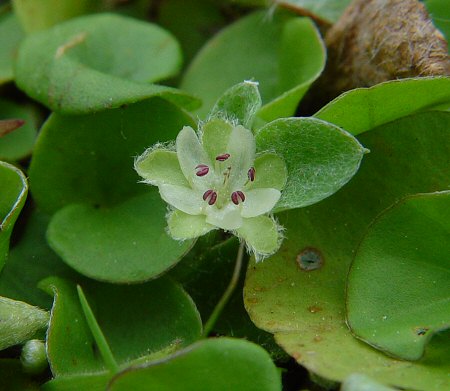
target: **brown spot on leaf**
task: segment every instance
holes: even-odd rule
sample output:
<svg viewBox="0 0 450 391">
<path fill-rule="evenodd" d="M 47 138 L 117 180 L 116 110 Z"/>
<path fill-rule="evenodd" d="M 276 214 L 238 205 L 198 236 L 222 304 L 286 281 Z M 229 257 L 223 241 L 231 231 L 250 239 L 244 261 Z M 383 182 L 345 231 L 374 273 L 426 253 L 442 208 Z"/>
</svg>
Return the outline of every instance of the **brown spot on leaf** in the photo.
<svg viewBox="0 0 450 391">
<path fill-rule="evenodd" d="M 323 266 L 324 260 L 322 254 L 316 249 L 312 247 L 307 247 L 300 252 L 297 257 L 296 260 L 301 270 L 309 272 L 310 271 L 317 270 Z"/>
<path fill-rule="evenodd" d="M 320 342 L 324 339 L 319 335 L 316 335 L 313 339 L 314 342 Z"/>
<path fill-rule="evenodd" d="M 429 328 L 427 327 L 416 327 L 414 330 L 415 334 L 417 334 L 419 336 L 424 336 L 429 330 Z"/>
<path fill-rule="evenodd" d="M 318 306 L 314 305 L 308 307 L 308 311 L 312 313 L 316 313 L 322 311 L 322 308 Z"/>
</svg>

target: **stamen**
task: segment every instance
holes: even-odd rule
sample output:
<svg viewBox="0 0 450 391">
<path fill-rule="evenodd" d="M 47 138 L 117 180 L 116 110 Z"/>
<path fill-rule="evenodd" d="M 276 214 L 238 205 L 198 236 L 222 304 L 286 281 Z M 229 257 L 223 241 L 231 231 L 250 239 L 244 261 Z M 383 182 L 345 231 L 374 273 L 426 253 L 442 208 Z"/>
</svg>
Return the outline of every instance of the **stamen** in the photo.
<svg viewBox="0 0 450 391">
<path fill-rule="evenodd" d="M 226 153 L 225 154 L 219 155 L 216 157 L 216 160 L 222 162 L 227 160 L 230 156 L 230 154 Z"/>
<path fill-rule="evenodd" d="M 248 171 L 248 177 L 251 182 L 253 182 L 255 179 L 255 174 L 256 172 L 254 167 L 251 167 Z"/>
<path fill-rule="evenodd" d="M 211 190 L 207 190 L 203 195 L 203 200 L 208 202 L 209 205 L 213 205 L 216 202 L 217 198 L 217 194 L 214 190 L 210 189 Z"/>
<path fill-rule="evenodd" d="M 205 176 L 209 171 L 209 167 L 207 165 L 203 164 L 200 164 L 195 167 L 196 171 L 196 175 L 200 177 Z"/>
<path fill-rule="evenodd" d="M 245 200 L 245 196 L 243 192 L 241 191 L 236 191 L 231 194 L 231 199 L 234 204 L 237 205 L 241 202 L 244 202 Z"/>
</svg>

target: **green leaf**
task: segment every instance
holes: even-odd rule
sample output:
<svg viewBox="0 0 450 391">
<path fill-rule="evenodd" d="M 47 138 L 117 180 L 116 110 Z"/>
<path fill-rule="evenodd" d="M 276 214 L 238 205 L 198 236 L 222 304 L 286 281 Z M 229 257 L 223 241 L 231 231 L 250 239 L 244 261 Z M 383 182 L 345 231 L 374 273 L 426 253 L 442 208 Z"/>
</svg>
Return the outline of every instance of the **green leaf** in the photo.
<svg viewBox="0 0 450 391">
<path fill-rule="evenodd" d="M 348 269 L 361 238 L 370 223 L 379 213 L 398 199 L 409 194 L 438 191 L 448 186 L 448 169 L 450 165 L 448 150 L 450 112 L 430 112 L 415 115 L 398 120 L 362 134 L 359 140 L 372 151 L 365 158 L 360 170 L 346 187 L 321 203 L 305 208 L 287 211 L 278 215 L 280 222 L 286 229 L 286 237 L 280 250 L 270 258 L 258 264 L 251 263 L 248 269 L 244 294 L 245 305 L 255 325 L 275 334 L 276 341 L 292 356 L 309 370 L 327 379 L 342 381 L 351 374 L 356 372 L 367 375 L 380 382 L 405 388 L 439 391 L 448 388 L 448 361 L 450 345 L 444 334 L 435 336 L 429 345 L 424 359 L 417 363 L 396 360 L 354 338 L 345 324 L 345 292 Z M 385 278 L 390 277 L 387 270 Z"/>
<path fill-rule="evenodd" d="M 50 310 L 53 300 L 48 295 L 37 288 L 38 282 L 49 276 L 58 276 L 70 278 L 75 277 L 76 273 L 70 268 L 51 250 L 47 244 L 45 235 L 50 217 L 38 211 L 33 211 L 26 221 L 24 225 L 23 231 L 18 242 L 11 248 L 7 263 L 0 276 L 0 295 L 29 303 Z"/>
<path fill-rule="evenodd" d="M 319 34 L 314 25 L 309 19 L 293 17 L 283 13 L 277 13 L 269 19 L 265 12 L 256 12 L 238 21 L 225 29 L 208 42 L 191 64 L 183 79 L 182 88 L 199 96 L 203 101 L 203 107 L 197 112 L 201 117 L 205 117 L 219 97 L 230 87 L 245 80 L 252 80 L 259 82 L 263 106 L 258 115 L 267 121 L 283 116 L 291 116 L 295 111 L 298 103 L 310 85 L 321 74 L 325 61 L 324 47 Z"/>
<path fill-rule="evenodd" d="M 176 89 L 147 83 L 174 76 L 178 72 L 181 61 L 181 54 L 177 42 L 165 31 L 155 25 L 112 14 L 97 14 L 70 20 L 47 30 L 30 35 L 20 45 L 16 67 L 16 84 L 31 97 L 57 112 L 72 114 L 84 114 L 118 107 L 153 97 L 158 96 L 186 107 L 192 107 L 197 104 L 195 99 Z"/>
<path fill-rule="evenodd" d="M 424 353 L 425 346 L 434 333 L 450 327 L 450 292 L 449 285 L 450 273 L 448 256 L 450 252 L 450 192 L 413 195 L 394 205 L 376 218 L 365 235 L 357 251 L 348 277 L 347 308 L 349 326 L 358 337 L 375 347 L 404 360 L 418 360 Z"/>
<path fill-rule="evenodd" d="M 62 2 L 58 0 L 34 0 L 30 2 L 29 0 L 12 0 L 12 4 L 14 8 L 15 13 L 19 19 L 24 29 L 28 33 L 43 30 L 68 19 L 75 17 L 94 10 L 95 1 L 91 0 L 66 0 Z"/>
<path fill-rule="evenodd" d="M 140 178 L 133 168 L 133 159 L 150 145 L 174 139 L 183 125 L 194 125 L 190 116 L 171 104 L 159 99 L 153 99 L 122 108 L 95 114 L 80 116 L 68 116 L 52 114 L 41 130 L 33 155 L 29 173 L 33 197 L 41 210 L 52 213 L 64 206 L 73 203 L 87 202 L 93 205 L 110 206 L 124 201 L 132 196 L 145 192 L 149 189 L 138 182 Z"/>
<path fill-rule="evenodd" d="M 124 368 L 132 364 L 135 360 L 169 347 L 180 348 L 186 346 L 200 338 L 201 334 L 201 322 L 194 304 L 188 295 L 176 284 L 167 279 L 159 279 L 146 284 L 131 286 L 120 286 L 84 281 L 82 285 L 100 327 L 120 368 Z M 82 311 L 74 283 L 58 278 L 48 278 L 40 284 L 49 293 L 54 294 L 55 300 L 47 340 L 48 355 L 53 375 L 57 377 L 67 376 L 101 374 L 105 369 Z"/>
<path fill-rule="evenodd" d="M 428 77 L 426 78 L 405 79 L 385 82 L 369 88 L 359 88 L 344 93 L 325 106 L 314 115 L 316 117 L 335 124 L 345 129 L 354 135 L 362 133 L 373 128 L 397 119 L 422 111 L 431 110 L 439 106 L 450 107 L 450 77 Z"/>
<path fill-rule="evenodd" d="M 247 6 L 267 6 L 272 3 L 280 7 L 286 8 L 300 14 L 312 15 L 315 19 L 319 19 L 323 23 L 330 24 L 336 22 L 350 2 L 352 0 L 319 0 L 321 1 L 313 0 L 233 0 L 234 3 L 238 3 Z"/>
<path fill-rule="evenodd" d="M 49 314 L 45 311 L 23 302 L 14 300 L 4 297 L 0 297 L 0 350 L 22 343 L 34 337 L 40 332 L 47 327 L 49 319 Z"/>
<path fill-rule="evenodd" d="M 433 21 L 433 23 L 443 34 L 448 42 L 450 38 L 450 9 L 446 0 L 425 0 L 424 3 Z"/>
<path fill-rule="evenodd" d="M 158 4 L 158 23 L 165 28 L 174 34 L 180 43 L 186 61 L 191 60 L 209 37 L 214 33 L 226 25 L 227 18 L 220 5 L 216 2 L 208 0 L 173 0 Z M 181 23 L 187 19 L 190 23 Z"/>
<path fill-rule="evenodd" d="M 27 181 L 23 173 L 15 167 L 9 164 L 0 161 L 0 188 L 2 192 L 0 199 L 0 271 L 3 267 L 8 253 L 10 236 L 11 236 L 12 229 L 25 202 L 28 189 Z"/>
<path fill-rule="evenodd" d="M 180 388 L 180 379 L 182 379 L 182 388 L 186 391 L 196 391 L 201 389 L 215 391 L 241 390 L 258 391 L 281 390 L 281 384 L 279 372 L 266 352 L 259 346 L 243 340 L 224 338 L 202 340 L 166 359 L 124 371 L 112 380 L 107 389 L 111 391 L 132 390 L 136 391 L 153 389 L 160 391 L 171 391 Z"/>
<path fill-rule="evenodd" d="M 13 80 L 14 78 L 13 64 L 19 44 L 24 35 L 23 31 L 16 17 L 13 13 L 5 13 L 4 15 L 0 15 L 0 85 Z"/>
<path fill-rule="evenodd" d="M 12 161 L 21 159 L 30 154 L 34 144 L 37 132 L 36 125 L 36 119 L 35 114 L 31 109 L 24 106 L 20 106 L 6 100 L 0 99 L 0 119 L 20 119 L 25 121 L 25 124 L 19 128 L 1 137 L 0 138 L 0 159 Z"/>
<path fill-rule="evenodd" d="M 287 166 L 288 174 L 288 179 L 281 198 L 276 207 L 276 211 L 302 207 L 318 202 L 334 193 L 352 178 L 358 169 L 363 155 L 366 151 L 355 138 L 345 131 L 333 125 L 314 118 L 290 118 L 276 120 L 266 125 L 258 131 L 256 136 L 257 148 L 262 151 L 267 150 L 273 151 L 283 158 Z"/>
<path fill-rule="evenodd" d="M 234 86 L 225 91 L 225 92 L 216 102 L 209 115 L 210 119 L 215 117 L 227 119 L 231 121 L 235 120 L 241 125 L 248 129 L 251 129 L 254 118 L 261 106 L 261 97 L 259 93 L 257 82 L 249 81 L 245 81 Z"/>
<path fill-rule="evenodd" d="M 44 384 L 41 388 L 42 391 L 78 391 L 82 390 L 97 391 L 105 391 L 106 388 L 111 377 L 111 375 L 104 373 L 97 374 L 78 375 L 70 376 L 58 377 Z"/>
<path fill-rule="evenodd" d="M 155 190 L 149 193 L 132 198 L 114 207 L 98 209 L 88 205 L 73 204 L 62 209 L 54 215 L 50 223 L 47 234 L 48 241 L 53 250 L 70 266 L 84 275 L 99 280 L 120 283 L 141 282 L 158 276 L 178 262 L 191 248 L 193 241 L 189 240 L 180 243 L 172 239 L 166 232 L 166 205 Z"/>
</svg>

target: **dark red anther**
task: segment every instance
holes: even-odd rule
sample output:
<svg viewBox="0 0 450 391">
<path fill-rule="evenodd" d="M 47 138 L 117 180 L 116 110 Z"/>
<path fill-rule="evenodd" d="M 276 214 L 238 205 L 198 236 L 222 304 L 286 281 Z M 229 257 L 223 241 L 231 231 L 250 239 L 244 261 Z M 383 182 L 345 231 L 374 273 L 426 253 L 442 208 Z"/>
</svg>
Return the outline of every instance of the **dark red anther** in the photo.
<svg viewBox="0 0 450 391">
<path fill-rule="evenodd" d="M 209 167 L 207 165 L 203 164 L 200 164 L 195 167 L 196 171 L 196 175 L 200 177 L 205 175 L 208 174 L 209 170 Z"/>
<path fill-rule="evenodd" d="M 212 205 L 216 202 L 217 198 L 217 193 L 213 190 L 209 189 L 211 190 L 207 190 L 203 195 L 203 200 L 208 202 L 209 205 Z"/>
<path fill-rule="evenodd" d="M 244 202 L 245 200 L 245 196 L 243 192 L 241 191 L 236 191 L 231 194 L 231 199 L 234 204 L 237 205 L 241 202 Z"/>
<path fill-rule="evenodd" d="M 226 153 L 225 154 L 219 155 L 216 157 L 216 160 L 222 162 L 227 160 L 230 156 L 230 154 Z"/>
<path fill-rule="evenodd" d="M 248 177 L 251 182 L 253 182 L 255 179 L 255 174 L 256 172 L 254 167 L 251 167 L 248 171 Z"/>
</svg>

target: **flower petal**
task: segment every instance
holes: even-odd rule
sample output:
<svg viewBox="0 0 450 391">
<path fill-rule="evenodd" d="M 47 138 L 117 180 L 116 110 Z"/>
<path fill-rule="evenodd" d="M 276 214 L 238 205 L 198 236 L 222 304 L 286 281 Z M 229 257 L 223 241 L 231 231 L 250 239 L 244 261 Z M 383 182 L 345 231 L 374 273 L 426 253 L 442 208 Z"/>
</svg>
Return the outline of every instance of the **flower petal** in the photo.
<svg viewBox="0 0 450 391">
<path fill-rule="evenodd" d="M 245 192 L 245 200 L 242 204 L 242 216 L 246 218 L 258 216 L 269 212 L 273 209 L 275 205 L 278 201 L 282 193 L 279 190 L 271 188 L 257 188 Z"/>
<path fill-rule="evenodd" d="M 244 219 L 243 224 L 236 232 L 238 236 L 245 240 L 246 244 L 250 247 L 255 254 L 256 262 L 276 252 L 280 246 L 282 237 L 279 228 L 273 218 L 266 216 L 259 216 L 252 218 Z"/>
<path fill-rule="evenodd" d="M 243 220 L 241 216 L 240 208 L 236 206 L 231 204 L 227 204 L 226 206 L 220 209 L 214 206 L 206 208 L 206 222 L 210 224 L 214 225 L 225 230 L 234 230 L 238 228 L 242 225 Z"/>
<path fill-rule="evenodd" d="M 212 162 L 214 162 L 216 157 L 220 155 L 228 152 L 227 148 L 229 139 L 233 129 L 232 125 L 224 120 L 219 118 L 213 118 L 204 124 L 202 128 L 202 142 L 203 146 L 209 157 Z"/>
<path fill-rule="evenodd" d="M 150 148 L 141 155 L 135 160 L 135 169 L 140 176 L 145 179 L 145 182 L 155 185 L 166 184 L 171 184 L 183 186 L 188 186 L 188 182 L 182 172 L 179 163 L 176 152 L 162 149 L 154 149 Z"/>
<path fill-rule="evenodd" d="M 201 236 L 214 229 L 216 227 L 207 223 L 205 215 L 193 215 L 187 214 L 179 210 L 174 210 L 176 211 L 171 212 L 168 218 L 168 226 L 169 234 L 175 239 L 183 240 L 184 239 L 190 239 L 195 238 Z"/>
<path fill-rule="evenodd" d="M 253 133 L 249 130 L 241 126 L 237 126 L 231 132 L 227 148 L 227 153 L 229 153 L 230 157 L 228 165 L 233 167 L 230 174 L 230 187 L 234 190 L 240 190 L 247 180 L 247 174 L 249 169 L 253 164 L 255 156 L 256 145 Z"/>
<path fill-rule="evenodd" d="M 212 176 L 212 172 L 203 177 L 196 176 L 196 167 L 201 164 L 211 166 L 211 163 L 199 140 L 195 131 L 190 127 L 184 127 L 177 136 L 176 145 L 177 155 L 182 172 L 191 185 L 204 189 L 209 186 L 207 177 Z"/>
<path fill-rule="evenodd" d="M 286 184 L 287 178 L 287 169 L 284 160 L 274 153 L 264 153 L 256 158 L 254 163 L 255 173 L 255 180 L 247 184 L 243 189 L 266 188 L 272 188 L 282 190 Z"/>
<path fill-rule="evenodd" d="M 198 215 L 202 213 L 204 205 L 204 202 L 201 194 L 187 187 L 167 184 L 159 185 L 159 191 L 162 199 L 175 208 L 180 210 L 188 214 L 194 215 Z"/>
</svg>

